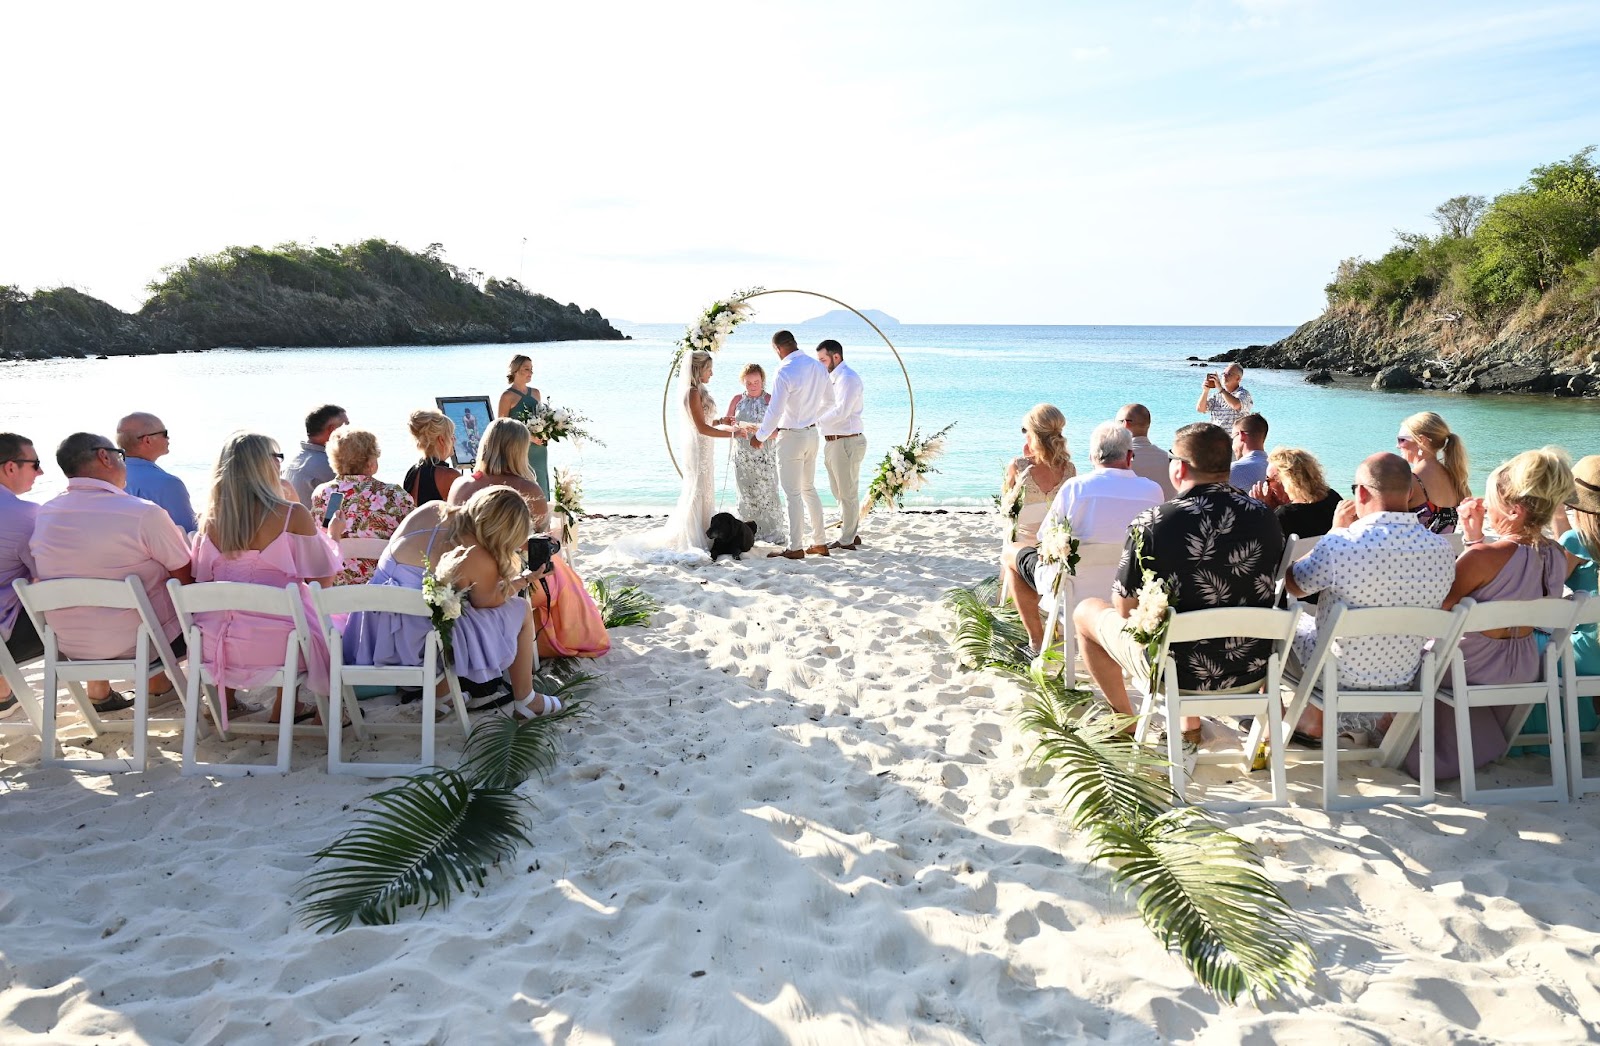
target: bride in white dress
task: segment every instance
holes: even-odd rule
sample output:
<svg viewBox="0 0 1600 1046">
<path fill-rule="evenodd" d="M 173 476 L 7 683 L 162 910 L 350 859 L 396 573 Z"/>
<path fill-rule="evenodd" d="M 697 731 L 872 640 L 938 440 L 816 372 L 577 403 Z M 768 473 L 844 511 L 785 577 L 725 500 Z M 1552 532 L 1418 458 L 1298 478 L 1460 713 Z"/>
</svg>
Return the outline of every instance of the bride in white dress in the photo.
<svg viewBox="0 0 1600 1046">
<path fill-rule="evenodd" d="M 716 404 L 705 387 L 713 375 L 713 357 L 709 352 L 697 351 L 690 353 L 684 372 L 688 382 L 682 399 L 684 462 L 683 486 L 678 502 L 664 526 L 616 540 L 607 551 L 605 556 L 654 563 L 685 565 L 710 561 L 710 541 L 705 532 L 715 511 L 715 457 L 713 439 L 733 436 L 733 430 L 716 426 L 732 424 L 729 418 L 712 419 Z"/>
</svg>

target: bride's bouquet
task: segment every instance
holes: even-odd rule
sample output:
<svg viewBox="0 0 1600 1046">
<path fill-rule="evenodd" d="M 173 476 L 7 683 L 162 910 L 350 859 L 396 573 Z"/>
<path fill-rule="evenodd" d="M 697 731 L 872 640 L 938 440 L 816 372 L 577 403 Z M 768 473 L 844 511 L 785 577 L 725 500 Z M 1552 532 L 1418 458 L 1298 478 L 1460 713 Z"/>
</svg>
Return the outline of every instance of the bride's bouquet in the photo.
<svg viewBox="0 0 1600 1046">
<path fill-rule="evenodd" d="M 581 474 L 575 470 L 558 468 L 553 471 L 553 487 L 549 503 L 551 511 L 560 521 L 560 540 L 565 547 L 575 544 L 576 522 L 583 512 L 582 503 L 583 492 Z"/>
<path fill-rule="evenodd" d="M 925 475 L 939 471 L 931 467 L 932 463 L 945 449 L 945 436 L 956 423 L 953 422 L 924 440 L 918 430 L 907 443 L 897 446 L 885 454 L 870 485 L 860 513 L 865 517 L 878 503 L 886 504 L 892 511 L 900 508 L 902 499 L 907 492 L 918 489 L 924 484 Z"/>
<path fill-rule="evenodd" d="M 674 369 L 686 353 L 694 351 L 718 352 L 734 328 L 751 317 L 751 308 L 744 299 L 764 290 L 758 286 L 735 292 L 730 298 L 717 300 L 707 307 L 700 317 L 688 326 L 683 337 L 677 342 L 672 364 Z"/>
<path fill-rule="evenodd" d="M 547 403 L 536 409 L 525 401 L 510 415 L 513 419 L 523 422 L 528 429 L 531 438 L 541 440 L 548 444 L 563 441 L 570 441 L 580 445 L 586 441 L 602 446 L 606 445 L 590 433 L 587 426 L 591 422 L 586 416 L 562 407 L 550 407 Z"/>
</svg>

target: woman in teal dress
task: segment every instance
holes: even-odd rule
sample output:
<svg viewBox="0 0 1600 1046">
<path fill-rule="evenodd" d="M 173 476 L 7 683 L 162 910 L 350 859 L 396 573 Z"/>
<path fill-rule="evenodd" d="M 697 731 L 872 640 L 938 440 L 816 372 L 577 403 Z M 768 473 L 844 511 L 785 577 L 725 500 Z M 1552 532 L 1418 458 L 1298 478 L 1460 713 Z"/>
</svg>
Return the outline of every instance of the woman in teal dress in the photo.
<svg viewBox="0 0 1600 1046">
<path fill-rule="evenodd" d="M 496 417 L 510 417 L 524 405 L 536 412 L 541 408 L 540 390 L 527 386 L 532 376 L 532 362 L 529 356 L 519 354 L 512 357 L 508 368 L 507 379 L 511 386 L 500 395 Z M 548 471 L 548 452 L 544 441 L 535 439 L 530 442 L 527 460 L 543 492 L 547 498 L 552 494 Z"/>
</svg>

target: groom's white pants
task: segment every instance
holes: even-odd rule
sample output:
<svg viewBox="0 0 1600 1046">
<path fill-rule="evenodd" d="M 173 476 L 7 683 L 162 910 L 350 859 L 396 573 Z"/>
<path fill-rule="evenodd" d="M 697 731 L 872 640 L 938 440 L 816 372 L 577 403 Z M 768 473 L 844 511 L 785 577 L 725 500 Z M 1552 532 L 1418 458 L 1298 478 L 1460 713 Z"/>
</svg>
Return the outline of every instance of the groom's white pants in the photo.
<svg viewBox="0 0 1600 1046">
<path fill-rule="evenodd" d="M 859 521 L 860 496 L 859 478 L 866 451 L 865 435 L 855 434 L 827 441 L 824 450 L 824 459 L 832 493 L 839 505 L 841 520 L 840 543 L 851 544 L 856 540 Z"/>
<path fill-rule="evenodd" d="M 786 499 L 789 529 L 788 550 L 798 550 L 815 545 L 825 544 L 823 511 L 815 485 L 815 474 L 820 438 L 816 426 L 804 429 L 783 430 L 778 434 L 777 458 L 779 483 Z M 811 525 L 811 541 L 805 541 L 805 526 L 808 513 Z"/>
</svg>

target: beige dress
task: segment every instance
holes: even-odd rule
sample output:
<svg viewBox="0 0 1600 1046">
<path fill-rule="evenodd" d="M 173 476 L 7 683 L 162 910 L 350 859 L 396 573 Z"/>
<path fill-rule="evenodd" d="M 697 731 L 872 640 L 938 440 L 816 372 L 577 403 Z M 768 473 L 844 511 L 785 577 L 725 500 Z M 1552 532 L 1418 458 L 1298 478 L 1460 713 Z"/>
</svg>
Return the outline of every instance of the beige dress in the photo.
<svg viewBox="0 0 1600 1046">
<path fill-rule="evenodd" d="M 1075 467 L 1071 462 L 1066 465 L 1059 483 L 1047 490 L 1034 479 L 1031 460 L 1019 456 L 1013 463 L 1014 473 L 1021 477 L 1024 485 L 1022 506 L 1017 521 L 1016 543 L 1028 546 L 1036 546 L 1038 541 L 1038 530 L 1061 484 L 1077 475 Z"/>
</svg>

